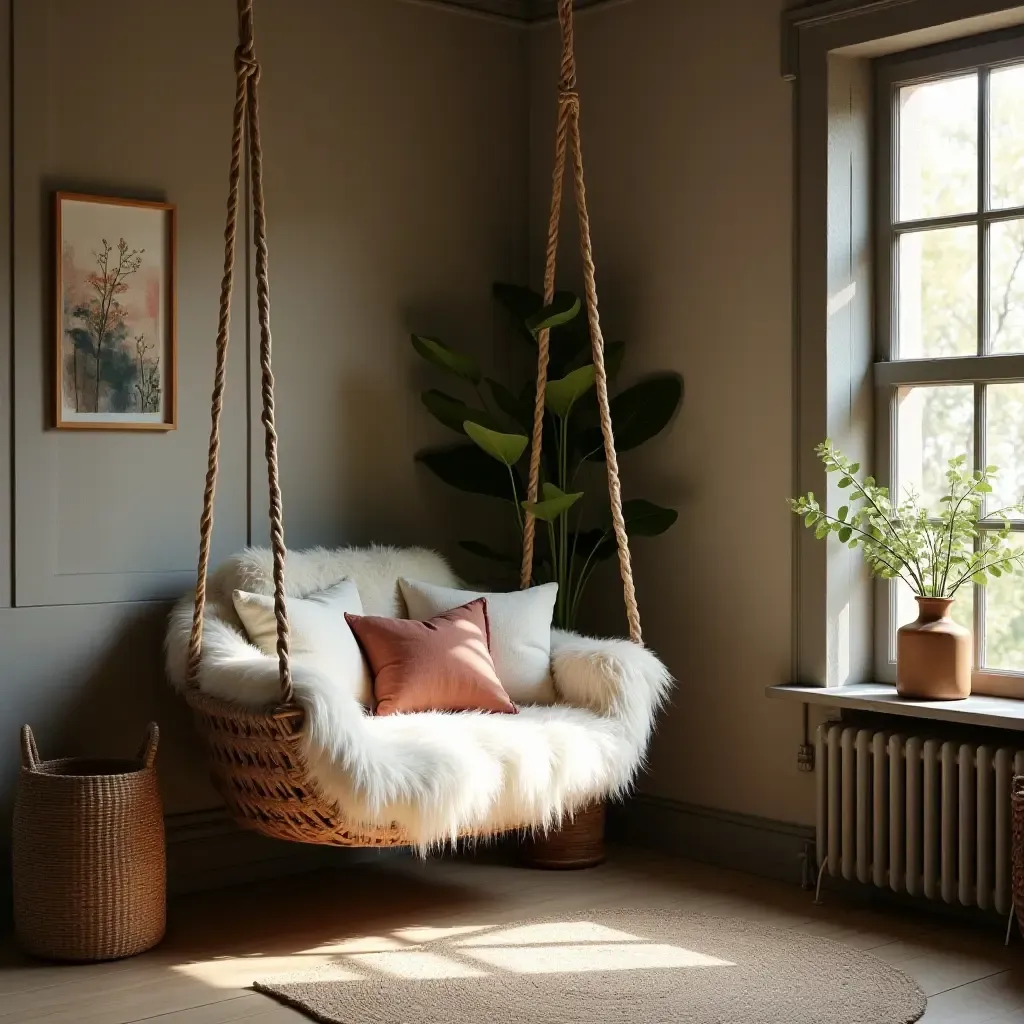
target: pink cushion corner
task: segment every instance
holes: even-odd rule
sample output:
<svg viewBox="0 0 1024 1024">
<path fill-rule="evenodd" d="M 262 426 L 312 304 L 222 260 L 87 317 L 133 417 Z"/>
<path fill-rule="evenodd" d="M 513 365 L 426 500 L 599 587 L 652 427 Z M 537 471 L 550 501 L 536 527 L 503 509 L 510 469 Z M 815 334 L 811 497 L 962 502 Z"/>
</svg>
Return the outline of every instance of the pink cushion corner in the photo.
<svg viewBox="0 0 1024 1024">
<path fill-rule="evenodd" d="M 485 598 L 480 598 L 424 621 L 344 614 L 370 665 L 376 704 L 375 715 L 382 716 L 406 712 L 441 711 L 482 711 L 514 714 L 518 711 L 499 681 L 489 649 L 489 625 Z"/>
</svg>

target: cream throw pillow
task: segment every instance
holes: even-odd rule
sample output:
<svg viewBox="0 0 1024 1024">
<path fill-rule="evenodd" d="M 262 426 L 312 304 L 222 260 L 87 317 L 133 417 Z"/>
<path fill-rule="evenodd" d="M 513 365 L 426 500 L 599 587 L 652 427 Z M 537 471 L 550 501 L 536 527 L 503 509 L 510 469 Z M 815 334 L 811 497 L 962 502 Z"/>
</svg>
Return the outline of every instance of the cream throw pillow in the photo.
<svg viewBox="0 0 1024 1024">
<path fill-rule="evenodd" d="M 490 650 L 498 677 L 511 699 L 519 704 L 550 704 L 556 701 L 550 661 L 550 639 L 554 607 L 557 595 L 557 583 L 551 583 L 520 591 L 505 593 L 484 593 L 444 587 L 402 578 L 399 584 L 411 618 L 424 621 L 479 598 L 486 598 L 490 632 Z"/>
<path fill-rule="evenodd" d="M 290 630 L 290 648 L 293 662 L 313 668 L 335 681 L 338 687 L 349 693 L 362 705 L 370 707 L 372 703 L 372 680 L 360 648 L 345 618 L 345 612 L 362 615 L 362 604 L 355 583 L 344 580 L 320 592 L 301 598 L 289 597 L 286 604 Z M 233 590 L 233 603 L 251 642 L 265 654 L 276 657 L 277 627 L 273 597 Z"/>
</svg>

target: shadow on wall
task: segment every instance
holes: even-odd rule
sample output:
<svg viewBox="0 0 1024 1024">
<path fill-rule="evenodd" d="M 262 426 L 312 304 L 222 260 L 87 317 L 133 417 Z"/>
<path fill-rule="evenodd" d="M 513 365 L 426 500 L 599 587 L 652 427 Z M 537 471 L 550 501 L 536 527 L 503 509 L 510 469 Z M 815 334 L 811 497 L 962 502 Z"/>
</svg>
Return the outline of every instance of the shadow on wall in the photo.
<svg viewBox="0 0 1024 1024">
<path fill-rule="evenodd" d="M 73 756 L 130 757 L 138 751 L 147 722 L 157 721 L 161 731 L 157 765 L 165 812 L 216 806 L 222 803 L 208 781 L 202 754 L 187 707 L 166 682 L 163 661 L 163 642 L 170 605 L 161 603 L 123 607 L 131 609 L 92 649 L 82 644 L 74 670 L 74 685 L 56 691 L 27 712 L 44 759 Z M 8 833 L 13 809 L 14 779 L 18 761 L 16 732 L 6 738 L 6 768 L 13 776 L 1 781 L 0 839 Z"/>
</svg>

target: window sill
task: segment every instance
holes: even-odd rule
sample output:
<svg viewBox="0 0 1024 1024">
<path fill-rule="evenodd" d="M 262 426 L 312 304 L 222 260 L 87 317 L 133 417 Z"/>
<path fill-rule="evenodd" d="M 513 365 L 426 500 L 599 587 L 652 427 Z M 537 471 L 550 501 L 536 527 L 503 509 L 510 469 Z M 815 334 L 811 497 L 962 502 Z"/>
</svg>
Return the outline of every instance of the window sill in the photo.
<svg viewBox="0 0 1024 1024">
<path fill-rule="evenodd" d="M 887 684 L 863 683 L 830 688 L 791 684 L 766 687 L 767 697 L 850 710 L 868 711 L 905 717 L 951 722 L 1024 732 L 1024 700 L 993 696 L 973 695 L 960 701 L 928 701 L 906 700 L 898 696 L 894 686 Z"/>
</svg>

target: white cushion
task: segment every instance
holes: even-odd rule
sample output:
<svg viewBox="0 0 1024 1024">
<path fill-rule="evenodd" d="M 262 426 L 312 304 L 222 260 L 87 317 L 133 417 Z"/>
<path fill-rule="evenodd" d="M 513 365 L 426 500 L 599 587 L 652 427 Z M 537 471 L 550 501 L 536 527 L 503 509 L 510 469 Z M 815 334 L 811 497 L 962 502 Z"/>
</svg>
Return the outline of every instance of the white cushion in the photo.
<svg viewBox="0 0 1024 1024">
<path fill-rule="evenodd" d="M 481 597 L 486 598 L 491 642 L 491 653 L 499 679 L 513 701 L 523 704 L 548 704 L 556 702 L 556 695 L 552 678 L 550 650 L 552 618 L 557 594 L 557 583 L 551 583 L 521 591 L 506 593 L 487 593 L 457 589 L 401 578 L 399 584 L 411 618 L 426 620 Z"/>
<path fill-rule="evenodd" d="M 363 615 L 363 607 L 355 583 L 344 580 L 324 590 L 303 598 L 289 597 L 286 602 L 290 636 L 290 651 L 294 662 L 317 669 L 367 708 L 372 703 L 372 680 L 358 644 L 344 617 L 345 613 Z M 273 597 L 235 589 L 232 594 L 233 604 L 251 642 L 265 654 L 276 657 L 277 625 Z"/>
</svg>

